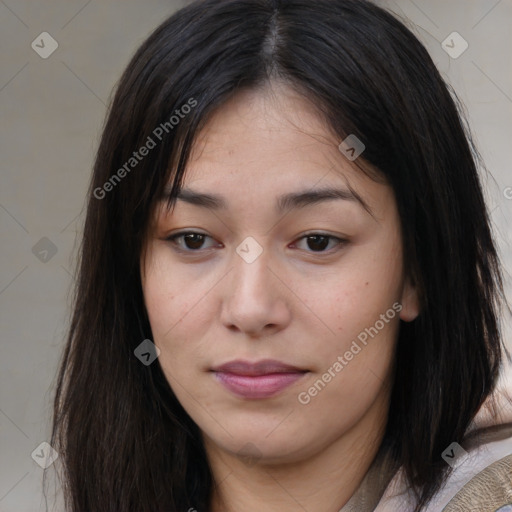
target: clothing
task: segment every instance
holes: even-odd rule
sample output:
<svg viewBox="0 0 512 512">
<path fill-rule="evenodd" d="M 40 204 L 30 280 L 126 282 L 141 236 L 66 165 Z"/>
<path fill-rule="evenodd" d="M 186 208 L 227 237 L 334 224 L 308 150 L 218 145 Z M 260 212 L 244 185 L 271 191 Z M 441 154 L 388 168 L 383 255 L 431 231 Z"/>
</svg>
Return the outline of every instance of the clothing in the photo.
<svg viewBox="0 0 512 512">
<path fill-rule="evenodd" d="M 496 512 L 499 508 L 512 503 L 512 423 L 496 432 L 510 436 L 502 440 L 483 444 L 468 453 L 454 469 L 443 488 L 439 491 L 426 508 L 424 512 Z M 411 512 L 414 508 L 415 501 L 412 492 L 399 493 L 404 487 L 399 474 L 386 489 L 384 494 L 374 512 Z"/>
<path fill-rule="evenodd" d="M 512 455 L 509 455 L 490 465 L 476 476 L 459 491 L 443 510 L 447 512 L 464 512 L 470 510 L 482 510 L 482 512 L 495 512 L 499 510 L 503 510 L 509 504 L 512 511 Z"/>
<path fill-rule="evenodd" d="M 482 407 L 468 431 L 464 445 L 467 453 L 457 458 L 452 471 L 444 485 L 437 493 L 423 512 L 512 512 L 512 386 L 509 384 L 496 392 L 496 410 L 487 403 Z M 395 467 L 380 451 L 357 491 L 339 512 L 413 512 L 416 502 L 413 492 L 407 488 L 402 469 Z M 475 434 L 483 428 L 487 429 L 484 434 Z"/>
</svg>

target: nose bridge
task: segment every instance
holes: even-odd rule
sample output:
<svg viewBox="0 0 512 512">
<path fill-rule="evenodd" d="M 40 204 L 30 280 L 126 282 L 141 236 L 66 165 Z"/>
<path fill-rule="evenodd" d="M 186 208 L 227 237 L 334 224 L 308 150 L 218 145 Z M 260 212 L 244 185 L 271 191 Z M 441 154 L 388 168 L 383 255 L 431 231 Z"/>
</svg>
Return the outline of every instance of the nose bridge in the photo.
<svg viewBox="0 0 512 512">
<path fill-rule="evenodd" d="M 233 276 L 233 293 L 249 299 L 262 300 L 271 290 L 272 286 L 269 281 L 271 273 L 269 268 L 270 264 L 269 257 L 270 253 L 269 249 L 265 248 L 253 239 L 245 239 L 237 248 L 233 258 L 234 269 Z"/>
<path fill-rule="evenodd" d="M 226 290 L 223 297 L 222 320 L 226 326 L 235 326 L 242 331 L 257 332 L 269 325 L 275 326 L 285 323 L 288 316 L 285 300 L 281 295 L 282 290 L 275 276 L 269 250 L 260 245 L 256 246 L 255 241 L 248 240 L 247 245 L 242 241 L 233 258 L 233 270 Z"/>
</svg>

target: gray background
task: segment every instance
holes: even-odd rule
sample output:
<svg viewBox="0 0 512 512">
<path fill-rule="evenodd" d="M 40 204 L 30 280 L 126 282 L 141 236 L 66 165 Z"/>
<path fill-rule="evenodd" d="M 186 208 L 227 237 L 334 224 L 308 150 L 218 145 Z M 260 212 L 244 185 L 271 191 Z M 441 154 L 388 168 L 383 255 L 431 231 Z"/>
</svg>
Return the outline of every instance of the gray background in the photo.
<svg viewBox="0 0 512 512">
<path fill-rule="evenodd" d="M 188 2 L 165 0 L 66 0 L 39 2 L 25 0 L 0 0 L 1 75 L 0 80 L 1 135 L 0 184 L 0 319 L 1 345 L 0 368 L 0 512 L 45 510 L 40 486 L 43 471 L 31 457 L 32 452 L 49 437 L 50 417 L 55 375 L 67 328 L 75 257 L 84 218 L 85 194 L 106 108 L 112 89 L 132 54 L 150 32 L 174 10 Z M 512 0 L 460 0 L 456 1 L 398 0 L 378 2 L 401 16 L 427 47 L 442 74 L 454 87 L 466 106 L 476 142 L 492 175 L 485 178 L 488 200 L 507 273 L 507 291 L 510 298 L 512 188 L 509 154 L 512 137 Z M 450 57 L 440 45 L 455 30 L 469 43 L 468 49 L 457 58 Z M 30 45 L 43 32 L 49 32 L 58 43 L 57 51 L 44 60 Z M 510 322 L 507 318 L 506 342 L 511 346 Z M 58 502 L 54 509 L 50 500 L 48 510 L 63 510 Z"/>
</svg>

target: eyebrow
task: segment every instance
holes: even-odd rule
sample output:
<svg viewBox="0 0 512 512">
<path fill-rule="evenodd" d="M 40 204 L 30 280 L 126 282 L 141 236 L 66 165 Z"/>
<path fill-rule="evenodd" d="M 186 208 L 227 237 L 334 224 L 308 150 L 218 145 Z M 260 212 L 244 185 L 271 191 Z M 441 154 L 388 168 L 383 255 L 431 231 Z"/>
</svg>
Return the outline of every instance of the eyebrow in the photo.
<svg viewBox="0 0 512 512">
<path fill-rule="evenodd" d="M 276 212 L 281 213 L 287 210 L 298 209 L 330 200 L 341 200 L 352 201 L 362 206 L 373 218 L 373 212 L 365 201 L 354 190 L 350 189 L 337 188 L 327 187 L 329 188 L 313 189 L 300 191 L 283 194 L 277 198 L 276 205 Z M 228 206 L 225 198 L 219 195 L 214 194 L 197 192 L 189 188 L 182 188 L 175 199 L 197 206 L 213 210 L 226 210 Z M 168 192 L 166 192 L 164 197 L 168 198 Z"/>
</svg>

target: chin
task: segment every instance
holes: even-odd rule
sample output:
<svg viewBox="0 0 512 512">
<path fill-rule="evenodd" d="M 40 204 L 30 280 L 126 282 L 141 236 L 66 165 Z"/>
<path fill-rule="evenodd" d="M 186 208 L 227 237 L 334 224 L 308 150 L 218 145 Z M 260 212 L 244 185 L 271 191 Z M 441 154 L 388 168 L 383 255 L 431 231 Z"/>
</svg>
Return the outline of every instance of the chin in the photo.
<svg viewBox="0 0 512 512">
<path fill-rule="evenodd" d="M 314 442 L 310 432 L 307 439 L 302 437 L 294 430 L 278 424 L 275 420 L 266 424 L 255 425 L 254 422 L 236 422 L 224 424 L 227 432 L 222 429 L 210 434 L 205 432 L 210 442 L 223 450 L 232 454 L 273 465 L 283 463 L 290 463 L 307 456 Z"/>
</svg>

